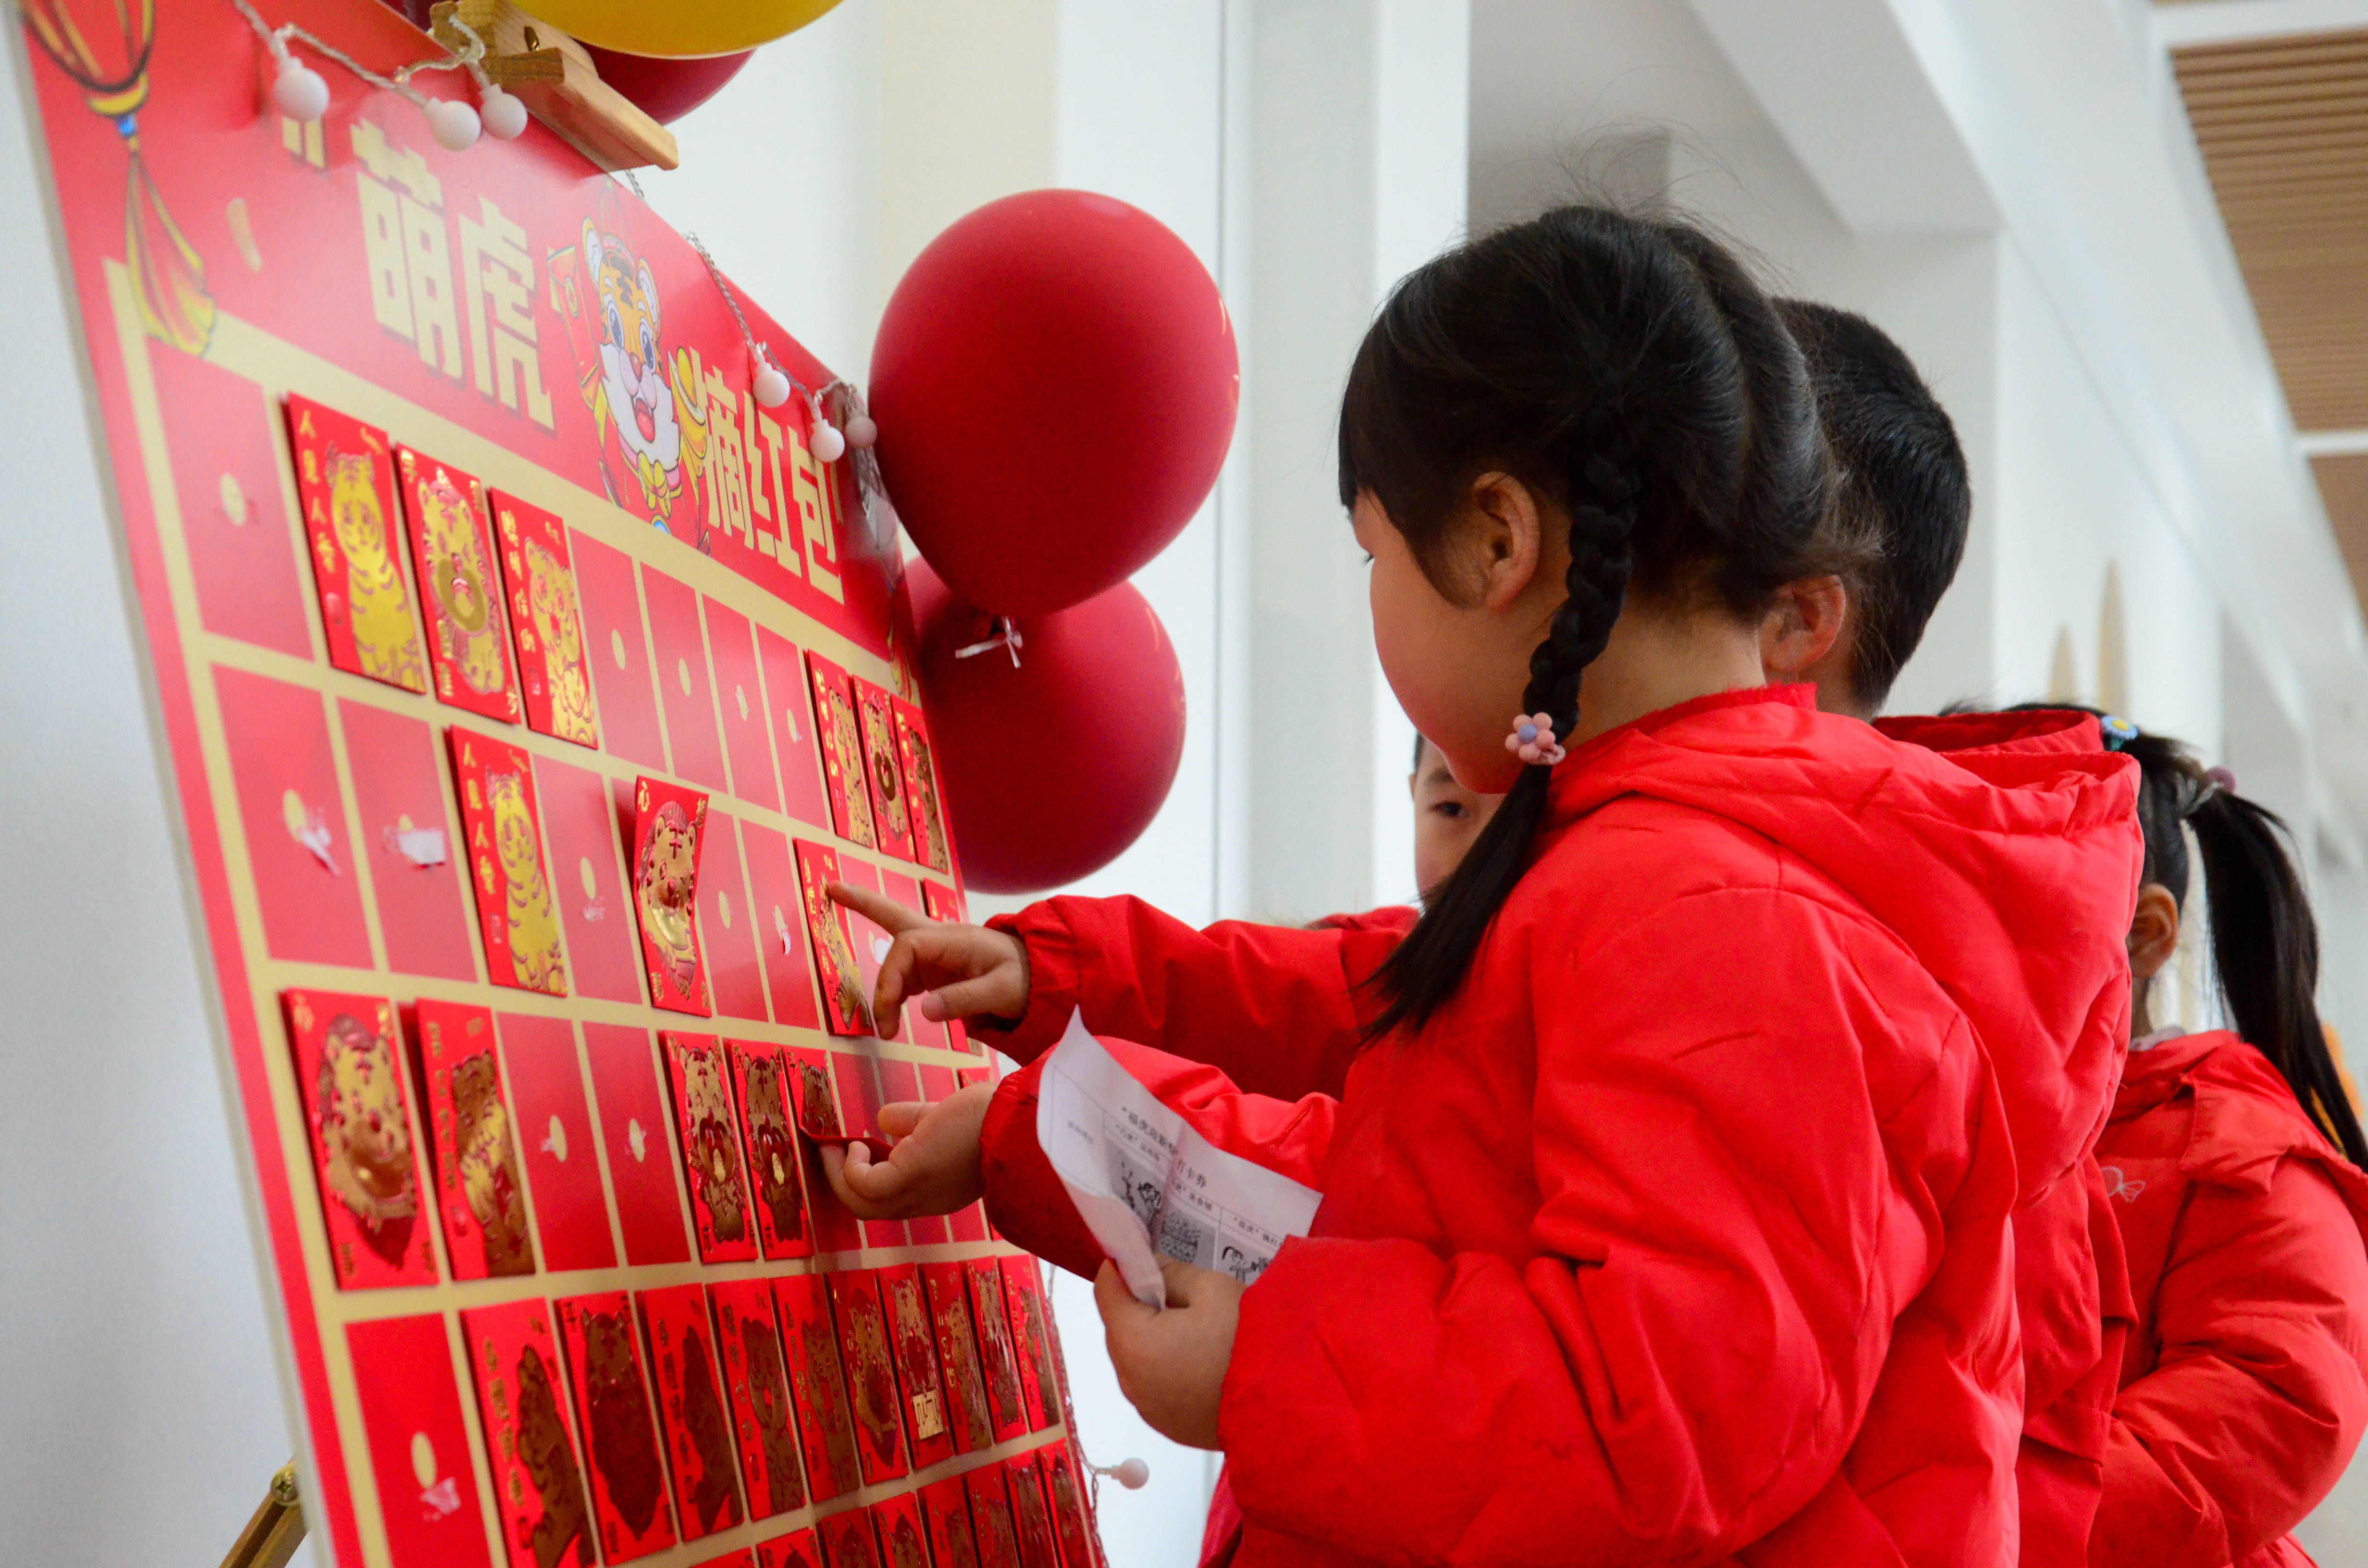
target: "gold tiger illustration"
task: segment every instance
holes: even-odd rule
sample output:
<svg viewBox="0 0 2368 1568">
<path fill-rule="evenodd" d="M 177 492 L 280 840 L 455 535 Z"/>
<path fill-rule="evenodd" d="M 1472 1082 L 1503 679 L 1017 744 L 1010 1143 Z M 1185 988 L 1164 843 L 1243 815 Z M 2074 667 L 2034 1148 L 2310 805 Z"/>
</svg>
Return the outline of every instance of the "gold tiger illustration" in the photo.
<svg viewBox="0 0 2368 1568">
<path fill-rule="evenodd" d="M 899 770 L 894 742 L 883 706 L 867 701 L 860 708 L 865 753 L 877 794 L 885 832 L 893 837 L 906 837 L 909 832 L 905 806 L 899 785 Z"/>
<path fill-rule="evenodd" d="M 695 931 L 695 887 L 700 827 L 677 801 L 666 801 L 658 806 L 636 867 L 635 890 L 643 930 L 655 950 L 659 962 L 653 973 L 654 990 L 660 978 L 670 982 L 677 994 L 695 1000 L 700 964 Z"/>
<path fill-rule="evenodd" d="M 551 700 L 552 731 L 560 738 L 588 745 L 598 744 L 585 660 L 583 637 L 575 602 L 572 572 L 535 540 L 528 539 L 523 547 L 529 584 L 529 606 L 532 626 L 542 650 L 545 677 Z"/>
<path fill-rule="evenodd" d="M 876 1303 L 859 1299 L 848 1315 L 849 1379 L 856 1416 L 866 1442 L 883 1466 L 894 1466 L 901 1452 L 895 1384 L 884 1322 Z"/>
<path fill-rule="evenodd" d="M 643 515 L 663 528 L 670 526 L 677 502 L 693 492 L 704 463 L 707 441 L 706 399 L 689 350 L 677 350 L 670 369 L 662 363 L 658 290 L 652 269 L 614 233 L 606 233 L 588 219 L 582 233 L 583 256 L 598 308 L 598 341 L 593 363 L 579 366 L 579 390 L 591 412 L 608 480 L 609 430 L 612 425 Z M 612 499 L 627 502 L 619 486 L 611 482 Z"/>
<path fill-rule="evenodd" d="M 353 1217 L 363 1243 L 388 1264 L 400 1267 L 409 1250 L 418 1206 L 409 1127 L 393 1045 L 387 1035 L 342 1012 L 329 1023 L 322 1046 L 314 1088 L 324 1184 Z"/>
<path fill-rule="evenodd" d="M 500 1096 L 493 1052 L 484 1050 L 456 1062 L 450 1078 L 455 1110 L 459 1171 L 465 1199 L 484 1238 L 486 1267 L 490 1277 L 533 1273 L 518 1166 L 508 1115 Z"/>
<path fill-rule="evenodd" d="M 441 655 L 458 669 L 462 681 L 474 694 L 486 695 L 502 690 L 507 681 L 501 646 L 502 630 L 490 596 L 491 575 L 475 506 L 439 467 L 418 488 L 422 515 L 422 538 L 427 585 L 442 612 L 436 628 Z"/>
<path fill-rule="evenodd" d="M 567 994 L 567 983 L 552 897 L 543 874 L 533 816 L 526 802 L 522 779 L 517 774 L 488 774 L 484 779 L 501 866 L 507 886 L 507 921 L 510 960 L 515 977 L 523 987 L 556 995 Z"/>
<path fill-rule="evenodd" d="M 424 655 L 415 630 L 405 587 L 391 548 L 378 480 L 377 460 L 370 454 L 342 452 L 332 447 L 326 452 L 331 517 L 345 562 L 348 619 L 362 674 L 424 694 L 427 689 Z"/>
<path fill-rule="evenodd" d="M 965 1449 L 974 1450 L 992 1446 L 994 1439 L 985 1391 L 978 1361 L 967 1303 L 958 1295 L 945 1302 L 945 1310 L 936 1313 L 937 1338 L 945 1370 L 945 1380 L 964 1422 Z"/>
<path fill-rule="evenodd" d="M 737 1242 L 747 1236 L 747 1216 L 738 1139 L 733 1125 L 732 1102 L 723 1076 L 719 1052 L 712 1051 L 683 1050 L 680 1058 L 688 1127 L 686 1137 L 688 1159 L 697 1198 L 707 1209 L 713 1233 L 718 1242 Z"/>
<path fill-rule="evenodd" d="M 865 848 L 876 846 L 877 837 L 864 781 L 863 742 L 852 701 L 846 693 L 825 684 L 822 688 L 826 710 L 825 721 L 830 724 L 840 766 L 848 819 L 847 837 Z"/>
</svg>

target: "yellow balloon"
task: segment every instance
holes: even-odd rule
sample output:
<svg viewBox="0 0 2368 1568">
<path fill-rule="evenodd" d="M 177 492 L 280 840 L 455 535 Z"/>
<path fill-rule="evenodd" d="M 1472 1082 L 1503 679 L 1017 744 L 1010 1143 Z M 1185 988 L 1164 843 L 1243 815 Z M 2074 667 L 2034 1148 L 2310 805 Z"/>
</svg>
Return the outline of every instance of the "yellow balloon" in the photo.
<svg viewBox="0 0 2368 1568">
<path fill-rule="evenodd" d="M 646 56 L 688 58 L 739 52 L 783 37 L 833 9 L 839 0 L 680 0 L 654 6 L 647 0 L 537 0 L 528 7 L 534 16 L 584 42 L 616 51 Z"/>
</svg>

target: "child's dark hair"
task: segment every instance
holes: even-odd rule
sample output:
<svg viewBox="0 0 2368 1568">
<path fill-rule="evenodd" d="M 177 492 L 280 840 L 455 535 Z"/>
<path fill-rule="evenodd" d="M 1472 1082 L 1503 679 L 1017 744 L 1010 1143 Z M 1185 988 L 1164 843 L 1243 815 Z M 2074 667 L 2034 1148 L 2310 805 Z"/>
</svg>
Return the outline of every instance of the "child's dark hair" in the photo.
<svg viewBox="0 0 2368 1568">
<path fill-rule="evenodd" d="M 1822 429 L 1836 470 L 1828 522 L 1838 540 L 1856 550 L 1864 563 L 1845 574 L 1849 597 L 1850 675 L 1853 694 L 1868 712 L 1879 710 L 1963 561 L 1973 500 L 1966 461 L 1952 421 L 1898 345 L 1866 318 L 1827 305 L 1786 298 L 1776 305 L 1808 364 Z"/>
<path fill-rule="evenodd" d="M 1582 673 L 1602 650 L 1630 589 L 1675 599 L 1707 595 L 1741 618 L 1760 609 L 1782 583 L 1839 567 L 1819 528 L 1825 496 L 1825 458 L 1802 356 L 1768 298 L 1724 247 L 1686 224 L 1569 206 L 1468 242 L 1427 264 L 1397 285 L 1360 346 L 1344 397 L 1339 433 L 1339 486 L 1345 506 L 1370 493 L 1443 593 L 1456 517 L 1474 481 L 1491 470 L 1511 474 L 1568 514 L 1567 597 L 1533 656 L 1522 710 L 1551 714 L 1559 735 L 1574 732 Z M 1460 986 L 1496 913 L 1525 869 L 1546 800 L 1550 768 L 1530 767 L 1374 980 L 1388 999 L 1370 1033 L 1424 1023 Z"/>
<path fill-rule="evenodd" d="M 2224 775 L 2203 769 L 2184 744 L 2100 713 L 2107 725 L 2107 745 L 2139 762 L 2142 778 L 2137 812 L 2146 845 L 2142 881 L 2160 884 L 2183 910 L 2192 875 L 2182 825 L 2194 833 L 2209 903 L 2212 957 L 2218 990 L 2234 1031 L 2276 1065 L 2304 1108 L 2353 1164 L 2368 1167 L 2368 1143 L 2330 1052 L 2315 1002 L 2320 958 L 2317 927 L 2301 876 L 2286 848 L 2290 830 L 2275 812 L 2234 792 Z M 2071 704 L 2023 704 L 2024 710 L 2065 708 Z"/>
</svg>

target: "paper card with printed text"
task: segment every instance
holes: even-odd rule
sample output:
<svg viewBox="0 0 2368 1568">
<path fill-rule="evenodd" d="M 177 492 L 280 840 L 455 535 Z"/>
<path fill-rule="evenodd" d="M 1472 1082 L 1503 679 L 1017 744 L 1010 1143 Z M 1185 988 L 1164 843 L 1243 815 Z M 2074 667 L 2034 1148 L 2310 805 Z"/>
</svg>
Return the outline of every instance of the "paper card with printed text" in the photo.
<svg viewBox="0 0 2368 1568">
<path fill-rule="evenodd" d="M 383 997 L 291 989 L 283 994 L 283 1006 L 336 1278 L 344 1290 L 438 1283 L 416 1125 L 411 1115 L 395 1008 Z"/>
<path fill-rule="evenodd" d="M 878 841 L 865 775 L 862 733 L 847 672 L 811 649 L 805 653 L 814 698 L 814 711 L 834 829 L 838 835 L 864 847 L 876 847 Z"/>
<path fill-rule="evenodd" d="M 565 525 L 558 515 L 495 489 L 488 492 L 527 724 L 536 732 L 598 750 L 600 735 L 587 654 L 588 646 Z"/>
<path fill-rule="evenodd" d="M 534 777 L 527 752 L 512 744 L 453 726 L 448 735 L 461 812 L 471 885 L 475 898 L 489 980 L 498 985 L 564 997 L 570 991 L 552 885 L 547 874 Z"/>
<path fill-rule="evenodd" d="M 726 1042 L 748 1160 L 758 1239 L 765 1257 L 775 1260 L 812 1256 L 814 1242 L 806 1219 L 803 1162 L 798 1144 L 791 1067 L 779 1047 L 765 1043 L 734 1040 Z"/>
<path fill-rule="evenodd" d="M 493 1473 L 494 1491 L 503 1515 L 503 1535 L 509 1568 L 594 1568 L 596 1561 L 590 1505 L 566 1396 L 562 1357 L 549 1306 L 540 1298 L 462 1311 L 461 1325 Z"/>
<path fill-rule="evenodd" d="M 700 1017 L 712 1013 L 698 923 L 697 887 L 699 869 L 708 828 L 708 797 L 702 792 L 643 775 L 635 780 L 633 846 L 628 869 L 653 1006 Z"/>
<path fill-rule="evenodd" d="M 336 668 L 422 694 L 429 690 L 427 665 L 403 567 L 402 524 L 393 451 L 384 433 L 305 398 L 290 394 L 286 410 L 306 534 L 330 662 Z"/>
<path fill-rule="evenodd" d="M 507 1104 L 490 1007 L 423 999 L 411 1011 L 414 1060 L 422 1080 L 438 1204 L 451 1276 L 458 1280 L 530 1274 L 536 1268 L 513 1118 Z"/>
<path fill-rule="evenodd" d="M 609 1565 L 632 1560 L 677 1544 L 658 1426 L 640 1346 L 640 1337 L 626 1291 L 615 1290 L 559 1300 L 555 1304 L 575 1415 L 587 1457 L 600 1556 Z"/>
<path fill-rule="evenodd" d="M 851 677 L 859 726 L 860 746 L 880 849 L 907 861 L 916 858 L 912 823 L 907 805 L 894 722 L 892 717 L 890 693 L 871 682 Z"/>
<path fill-rule="evenodd" d="M 512 650 L 483 487 L 473 476 L 400 445 L 395 450 L 411 550 L 427 631 L 427 642 L 433 690 L 440 700 L 492 720 L 517 723 L 524 715 L 512 666 Z"/>
<path fill-rule="evenodd" d="M 635 1297 L 657 1393 L 657 1404 L 667 1446 L 677 1517 L 683 1540 L 697 1540 L 740 1523 L 743 1517 L 733 1425 L 713 1351 L 713 1334 L 703 1287 L 692 1283 L 638 1292 Z"/>
<path fill-rule="evenodd" d="M 848 933 L 861 994 L 866 999 L 877 998 L 877 977 L 893 941 L 882 927 L 854 909 L 833 905 Z M 869 863 L 850 858 L 838 863 L 837 876 L 850 885 L 871 892 L 882 892 L 882 873 Z M 893 1018 L 884 1019 L 874 1010 L 871 1015 L 873 1024 L 886 1039 L 907 1040 L 912 1034 L 902 1006 Z"/>
<path fill-rule="evenodd" d="M 840 878 L 840 864 L 833 849 L 801 839 L 793 841 L 804 914 L 831 1033 L 845 1036 L 871 1035 L 874 1027 L 870 993 L 864 984 L 846 910 L 826 897 L 826 884 Z"/>
<path fill-rule="evenodd" d="M 814 1274 L 778 1276 L 770 1280 L 777 1308 L 784 1358 L 797 1411 L 809 1491 L 814 1502 L 820 1505 L 865 1485 L 855 1425 L 841 1367 L 838 1340 L 825 1276 Z"/>
<path fill-rule="evenodd" d="M 491 1568 L 473 1464 L 441 1312 L 354 1323 L 346 1332 L 356 1383 L 363 1394 L 364 1429 L 387 1532 L 388 1560 L 393 1568 Z"/>
<path fill-rule="evenodd" d="M 749 1514 L 758 1519 L 805 1506 L 807 1499 L 799 1449 L 797 1426 L 770 1288 L 763 1278 L 714 1283 L 707 1287 L 735 1432 Z"/>
<path fill-rule="evenodd" d="M 952 874 L 951 847 L 938 775 L 936 759 L 926 720 L 918 708 L 898 697 L 890 699 L 897 752 L 914 840 L 914 859 L 942 877 Z"/>
<path fill-rule="evenodd" d="M 724 1049 L 717 1037 L 665 1031 L 662 1035 L 701 1262 L 711 1263 L 755 1259 L 758 1255 L 756 1218 L 751 1210 L 738 1119 L 733 1098 L 730 1064 Z"/>
</svg>

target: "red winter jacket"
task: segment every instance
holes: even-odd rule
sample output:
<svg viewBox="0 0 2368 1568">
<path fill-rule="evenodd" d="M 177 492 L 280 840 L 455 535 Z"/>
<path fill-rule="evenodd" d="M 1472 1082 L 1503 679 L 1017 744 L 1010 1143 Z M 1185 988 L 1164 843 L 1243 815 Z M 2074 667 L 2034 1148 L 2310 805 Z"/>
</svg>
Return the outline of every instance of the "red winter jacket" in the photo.
<svg viewBox="0 0 2368 1568">
<path fill-rule="evenodd" d="M 2132 1308 L 2103 1181 L 2089 1151 L 2104 1121 L 2126 1025 L 2125 903 L 2106 903 L 2059 947 L 1993 945 L 1943 984 L 1987 991 L 1988 1017 L 2021 1016 L 2019 1028 L 1985 1030 L 2017 1149 L 2021 1194 L 2014 1221 L 2027 1401 L 2017 1469 L 2023 1568 L 2079 1568 L 2098 1503 L 2112 1406 Z M 1037 1017 L 1048 1023 L 1081 1005 L 1095 1026 L 1218 1067 L 1241 1087 L 1283 1096 L 1338 1092 L 1338 1074 L 1356 1049 L 1355 1027 L 1377 1003 L 1354 989 L 1415 918 L 1408 908 L 1333 918 L 1314 933 L 1228 923 L 1195 933 L 1133 901 L 1062 898 L 994 922 L 1025 940 L 1039 958 Z M 2097 721 L 2081 712 L 1984 714 L 1879 721 L 1877 729 L 2008 784 L 2100 749 Z M 1030 1111 L 990 1121 L 985 1155 L 1006 1192 L 1040 1192 L 1050 1179 L 1036 1147 Z M 1018 1235 L 1060 1264 L 1090 1271 L 1100 1253 L 1064 1204 L 1014 1218 Z M 1051 1042 L 1025 1028 L 997 1043 L 1025 1062 Z M 1222 1478 L 1212 1518 L 1212 1547 L 1224 1540 L 1232 1502 Z M 2126 863 L 2097 868 L 2135 889 L 2138 862 L 2134 827 Z M 1978 879 L 1958 876 L 1964 897 L 1987 898 Z M 1179 1069 L 1136 1063 L 1147 1078 Z"/>
<path fill-rule="evenodd" d="M 1976 1032 L 2024 1028 L 2031 998 L 1978 980 L 1983 967 L 2011 969 L 2089 1007 L 2124 980 L 2022 959 L 2123 919 L 2137 852 L 2128 764 L 2095 754 L 2000 766 L 1997 780 L 1807 708 L 1804 690 L 1759 690 L 1685 705 L 1591 742 L 1557 770 L 1535 865 L 1501 912 L 1468 983 L 1419 1035 L 1359 1052 L 1345 986 L 1306 1001 L 1350 1039 L 1291 1041 L 1304 1063 L 1349 1062 L 1342 1102 L 1262 1103 L 1202 1068 L 1153 1085 L 1213 1138 L 1323 1187 L 1315 1237 L 1290 1244 L 1246 1299 L 1220 1424 L 1247 1525 L 1236 1562 L 2006 1562 L 2014 1551 L 2010 1466 L 2021 1400 L 2004 1219 L 2017 1198 L 2002 1115 Z M 1122 1006 L 1146 971 L 1102 941 L 1030 940 L 1036 990 L 1012 1043 L 1041 1050 L 1081 993 L 1098 1031 L 1131 1032 L 1090 999 L 1106 963 Z M 1272 996 L 1192 990 L 1152 1008 L 1258 1014 Z M 989 1119 L 1032 1119 L 1027 1072 L 1008 1080 Z"/>
<path fill-rule="evenodd" d="M 2133 1051 L 2100 1149 L 2141 1311 L 2127 1350 L 2090 1560 L 2108 1568 L 2270 1568 L 2310 1562 L 2284 1533 L 2303 1518 L 2341 1476 L 2368 1421 L 2368 1177 L 2341 1158 L 2304 1114 L 2283 1077 L 2262 1054 L 2229 1033 L 2213 1030 Z"/>
</svg>

